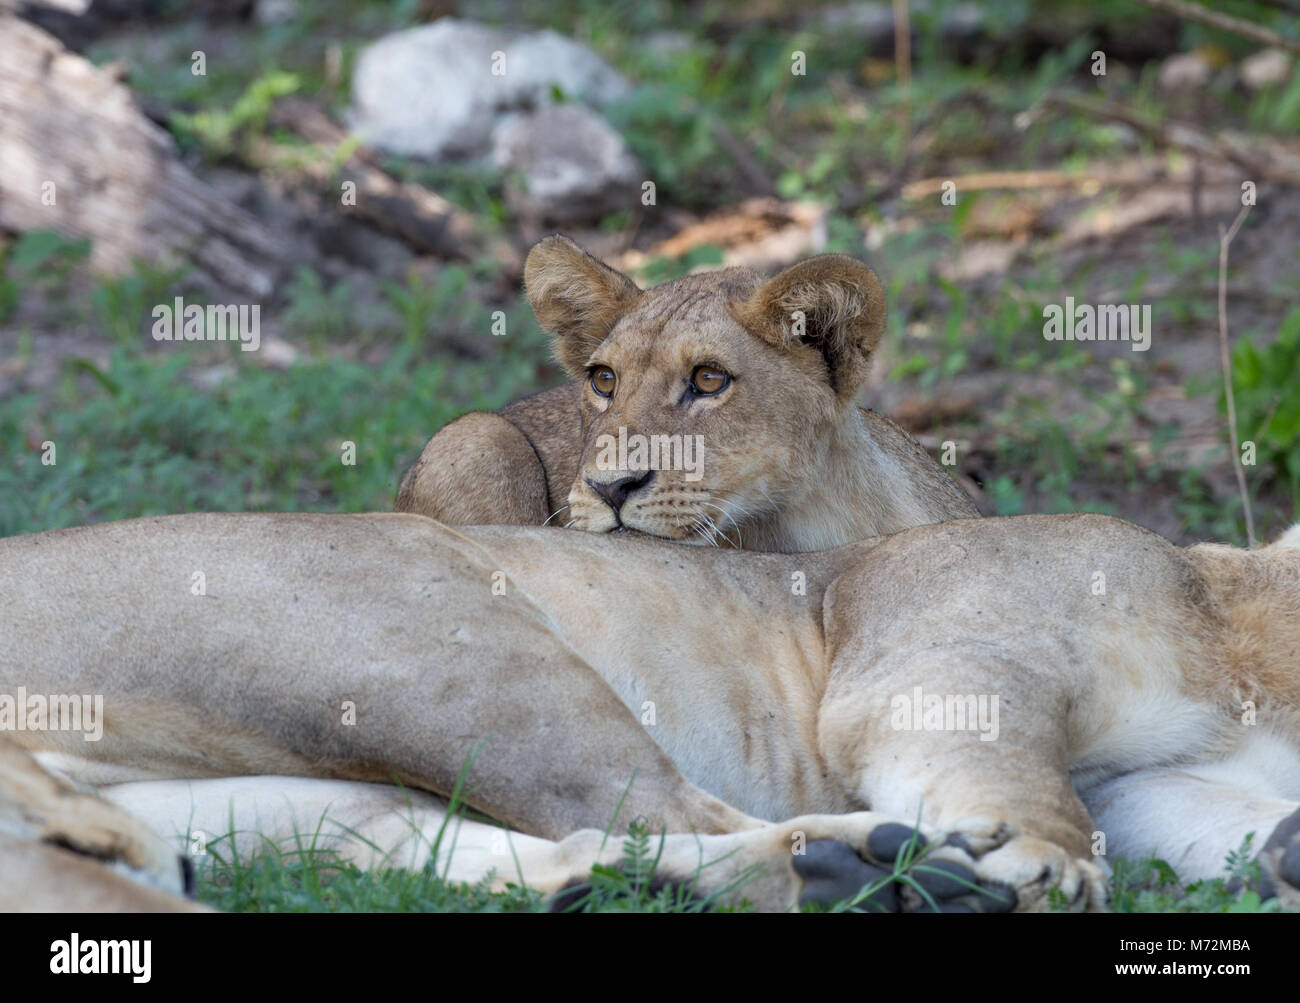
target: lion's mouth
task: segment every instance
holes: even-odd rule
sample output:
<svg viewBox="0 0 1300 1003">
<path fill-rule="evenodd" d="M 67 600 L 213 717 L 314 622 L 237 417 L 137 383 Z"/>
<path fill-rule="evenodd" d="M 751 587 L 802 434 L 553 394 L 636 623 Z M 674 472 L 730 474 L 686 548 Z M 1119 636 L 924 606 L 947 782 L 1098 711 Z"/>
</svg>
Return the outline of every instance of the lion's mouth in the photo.
<svg viewBox="0 0 1300 1003">
<path fill-rule="evenodd" d="M 678 542 L 688 542 L 694 535 L 687 527 L 660 521 L 645 521 L 635 520 L 630 524 L 620 519 L 616 526 L 607 532 L 618 534 L 631 534 Z"/>
<path fill-rule="evenodd" d="M 687 542 L 676 538 L 667 536 L 649 530 L 631 527 L 622 524 L 610 530 L 606 531 L 606 535 L 613 535 L 663 540 L 674 542 Z"/>
<path fill-rule="evenodd" d="M 630 533 L 678 543 L 699 546 L 714 546 L 726 548 L 739 548 L 737 528 L 731 527 L 723 531 L 711 520 L 698 518 L 681 522 L 636 523 L 632 525 L 623 522 L 608 532 L 619 533 Z"/>
</svg>

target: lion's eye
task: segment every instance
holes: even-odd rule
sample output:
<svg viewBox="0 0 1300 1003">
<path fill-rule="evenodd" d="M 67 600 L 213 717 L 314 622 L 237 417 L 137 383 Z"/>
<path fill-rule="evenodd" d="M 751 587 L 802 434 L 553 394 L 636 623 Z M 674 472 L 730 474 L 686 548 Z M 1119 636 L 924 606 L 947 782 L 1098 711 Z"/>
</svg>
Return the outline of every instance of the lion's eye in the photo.
<svg viewBox="0 0 1300 1003">
<path fill-rule="evenodd" d="M 599 366 L 592 369 L 590 376 L 590 384 L 595 393 L 606 398 L 611 397 L 615 386 L 616 379 L 612 370 L 603 366 Z"/>
<path fill-rule="evenodd" d="M 716 395 L 726 388 L 731 382 L 731 375 L 714 366 L 704 365 L 695 368 L 690 379 L 690 387 L 696 394 L 704 396 Z"/>
</svg>

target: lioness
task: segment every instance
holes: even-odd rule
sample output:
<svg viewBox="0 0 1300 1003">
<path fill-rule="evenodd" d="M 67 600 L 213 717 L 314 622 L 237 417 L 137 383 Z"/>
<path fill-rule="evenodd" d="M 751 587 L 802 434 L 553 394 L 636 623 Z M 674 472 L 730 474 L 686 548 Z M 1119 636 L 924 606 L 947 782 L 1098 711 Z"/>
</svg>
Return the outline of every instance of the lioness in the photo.
<svg viewBox="0 0 1300 1003">
<path fill-rule="evenodd" d="M 978 514 L 971 501 L 915 441 L 891 421 L 853 404 L 885 326 L 884 292 L 871 269 L 846 255 L 823 255 L 804 261 L 765 281 L 753 270 L 737 268 L 679 279 L 644 291 L 563 236 L 552 236 L 534 246 L 525 263 L 525 286 L 539 324 L 554 335 L 555 354 L 574 382 L 518 401 L 499 414 L 474 412 L 436 433 L 401 483 L 396 508 L 454 524 L 563 525 L 600 534 L 625 527 L 672 540 L 787 552 L 823 549 L 919 525 Z"/>
<path fill-rule="evenodd" d="M 1291 902 L 1300 892 L 1300 529 L 1255 552 L 1205 545 L 1182 549 L 1123 521 L 1094 515 L 958 520 L 808 555 L 760 554 L 510 527 L 451 528 L 417 516 L 391 515 L 192 515 L 144 519 L 0 540 L 0 692 L 103 694 L 104 737 L 36 729 L 12 733 L 46 765 L 92 783 L 126 782 L 121 803 L 184 827 L 190 811 L 219 825 L 229 794 L 273 829 L 294 814 L 276 798 L 338 800 L 343 823 L 407 849 L 440 820 L 438 803 L 420 793 L 402 827 L 392 822 L 400 789 L 366 786 L 284 787 L 284 780 L 230 779 L 159 787 L 145 781 L 275 773 L 349 781 L 391 781 L 446 796 L 472 752 L 467 800 L 475 808 L 556 845 L 536 843 L 524 857 L 551 887 L 584 870 L 602 845 L 599 830 L 643 814 L 654 828 L 716 836 L 670 838 L 663 873 L 687 881 L 702 860 L 730 853 L 730 864 L 698 874 L 700 890 L 718 889 L 740 865 L 766 864 L 764 881 L 736 892 L 768 910 L 853 892 L 888 860 L 915 819 L 950 870 L 944 893 L 966 907 L 1044 908 L 1054 887 L 1074 909 L 1102 905 L 1106 880 L 1092 853 L 1098 828 L 1114 854 L 1160 851 L 1192 878 L 1215 872 L 1248 830 L 1260 833 L 1268 875 Z M 1143 807 L 1145 790 L 1178 792 L 1167 814 Z M 513 877 L 504 845 L 495 865 L 499 881 Z M 206 574 L 206 595 L 190 591 L 195 570 Z M 990 891 L 975 893 L 953 877 L 969 876 Z"/>
</svg>

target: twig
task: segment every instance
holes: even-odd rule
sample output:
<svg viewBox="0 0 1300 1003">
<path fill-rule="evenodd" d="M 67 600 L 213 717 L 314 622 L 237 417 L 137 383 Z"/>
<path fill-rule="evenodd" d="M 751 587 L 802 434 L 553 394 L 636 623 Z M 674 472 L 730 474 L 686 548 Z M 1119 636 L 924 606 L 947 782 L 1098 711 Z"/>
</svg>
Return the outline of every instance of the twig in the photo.
<svg viewBox="0 0 1300 1003">
<path fill-rule="evenodd" d="M 1240 18 L 1210 10 L 1200 5 L 1183 0 L 1141 0 L 1148 6 L 1174 15 L 1187 20 L 1197 21 L 1215 28 L 1247 38 L 1265 45 L 1281 48 L 1300 53 L 1300 42 L 1278 34 L 1269 29 Z"/>
<path fill-rule="evenodd" d="M 1182 123 L 1162 124 L 1116 102 L 1095 100 L 1060 92 L 1045 95 L 1041 100 L 1044 105 L 1052 105 L 1078 113 L 1122 122 L 1164 144 L 1203 156 L 1208 155 L 1234 164 L 1260 178 L 1300 187 L 1300 172 L 1271 160 L 1254 158 L 1223 139 Z M 1024 114 L 1033 116 L 1039 106 L 1035 105 Z"/>
<path fill-rule="evenodd" d="M 1227 328 L 1227 282 L 1226 278 L 1229 246 L 1252 207 L 1245 204 L 1227 231 L 1220 225 L 1218 305 L 1220 355 L 1224 378 L 1225 393 L 1229 424 L 1230 444 L 1237 483 L 1242 499 L 1246 523 L 1248 545 L 1253 548 L 1255 544 L 1253 516 L 1241 458 L 1232 380 Z"/>
<path fill-rule="evenodd" d="M 1300 0 L 1255 0 L 1263 6 L 1267 6 L 1287 11 L 1291 13 L 1300 14 Z"/>
<path fill-rule="evenodd" d="M 715 139 L 737 166 L 748 182 L 753 194 L 770 197 L 776 194 L 775 186 L 771 179 L 745 143 L 738 138 L 722 120 L 714 119 L 711 125 L 711 132 Z"/>
<path fill-rule="evenodd" d="M 946 181 L 956 181 L 958 188 L 964 192 L 999 189 L 1019 190 L 1024 189 L 1040 190 L 1046 188 L 1099 186 L 1099 179 L 1090 175 L 1075 175 L 1055 170 L 1027 170 L 1023 171 L 1006 171 L 980 172 L 957 177 L 938 177 L 919 179 L 904 186 L 899 193 L 905 198 L 921 198 L 941 192 Z"/>
<path fill-rule="evenodd" d="M 911 64 L 910 41 L 910 16 L 907 0 L 893 0 L 893 11 L 896 71 L 902 96 L 901 116 L 902 120 L 903 148 L 905 152 L 911 139 Z"/>
</svg>

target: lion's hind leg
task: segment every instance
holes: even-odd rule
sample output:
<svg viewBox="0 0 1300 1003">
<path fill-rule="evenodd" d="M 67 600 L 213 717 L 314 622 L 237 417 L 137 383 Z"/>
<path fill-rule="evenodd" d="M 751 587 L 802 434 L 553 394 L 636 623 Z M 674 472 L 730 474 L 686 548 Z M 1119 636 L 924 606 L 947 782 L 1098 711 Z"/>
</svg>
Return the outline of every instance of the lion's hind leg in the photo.
<svg viewBox="0 0 1300 1003">
<path fill-rule="evenodd" d="M 0 911 L 45 912 L 154 911 L 184 911 L 199 908 L 180 895 L 190 890 L 185 859 L 137 819 L 90 792 L 50 773 L 10 740 L 0 734 L 0 875 Z"/>
</svg>

